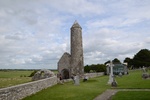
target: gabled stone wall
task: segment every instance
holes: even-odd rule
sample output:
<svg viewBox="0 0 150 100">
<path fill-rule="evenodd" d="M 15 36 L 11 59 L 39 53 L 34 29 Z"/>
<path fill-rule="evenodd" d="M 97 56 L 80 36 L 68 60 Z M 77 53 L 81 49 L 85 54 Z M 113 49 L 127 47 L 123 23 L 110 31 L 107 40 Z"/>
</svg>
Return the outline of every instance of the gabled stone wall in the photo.
<svg viewBox="0 0 150 100">
<path fill-rule="evenodd" d="M 61 71 L 64 69 L 66 69 L 70 70 L 70 68 L 68 68 L 72 65 L 70 65 L 71 55 L 68 53 L 66 51 L 60 59 L 58 63 L 58 70 L 61 75 Z"/>
</svg>

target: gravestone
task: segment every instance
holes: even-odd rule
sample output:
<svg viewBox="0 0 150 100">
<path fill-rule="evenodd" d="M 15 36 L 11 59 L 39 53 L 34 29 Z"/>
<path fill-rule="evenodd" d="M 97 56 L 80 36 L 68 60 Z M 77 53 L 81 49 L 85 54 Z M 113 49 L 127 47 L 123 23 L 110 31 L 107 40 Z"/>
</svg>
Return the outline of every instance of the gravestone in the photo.
<svg viewBox="0 0 150 100">
<path fill-rule="evenodd" d="M 74 81 L 75 81 L 74 85 L 79 85 L 80 84 L 80 80 L 78 75 L 74 77 Z"/>
<path fill-rule="evenodd" d="M 88 76 L 84 76 L 83 82 L 84 82 L 88 80 Z"/>
<path fill-rule="evenodd" d="M 148 79 L 150 77 L 149 73 L 148 73 L 146 68 L 143 66 L 142 71 L 143 71 L 142 76 L 143 79 Z"/>
<path fill-rule="evenodd" d="M 112 87 L 117 87 L 117 83 L 115 79 L 115 76 L 113 76 L 113 82 L 111 84 Z"/>
<path fill-rule="evenodd" d="M 120 77 L 122 77 L 122 73 L 120 71 L 119 76 Z"/>
</svg>

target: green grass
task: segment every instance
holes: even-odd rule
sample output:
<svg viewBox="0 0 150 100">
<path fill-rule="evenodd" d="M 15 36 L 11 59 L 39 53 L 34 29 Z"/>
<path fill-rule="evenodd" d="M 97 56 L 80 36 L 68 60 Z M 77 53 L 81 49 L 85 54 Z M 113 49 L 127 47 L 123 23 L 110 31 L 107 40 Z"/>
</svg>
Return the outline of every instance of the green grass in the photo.
<svg viewBox="0 0 150 100">
<path fill-rule="evenodd" d="M 97 96 L 103 92 L 108 88 L 109 88 L 111 87 L 106 84 L 108 80 L 109 79 L 105 76 L 100 77 L 94 78 L 93 78 L 89 80 L 86 82 L 80 82 L 80 85 L 76 86 L 71 82 L 65 83 L 64 85 L 58 84 L 54 86 L 41 91 L 22 100 L 92 100 Z"/>
<path fill-rule="evenodd" d="M 111 100 L 150 100 L 150 92 L 146 91 L 119 91 L 121 92 L 117 92 L 116 95 L 112 96 Z"/>
<path fill-rule="evenodd" d="M 34 71 L 31 71 L 27 70 L 29 71 L 25 70 L 1 70 L 0 73 L 0 88 L 2 88 L 16 85 L 29 82 L 31 81 L 31 77 L 27 77 Z M 57 71 L 56 70 L 53 71 L 56 75 Z"/>
<path fill-rule="evenodd" d="M 64 85 L 58 84 L 54 86 L 43 90 L 33 95 L 27 97 L 22 100 L 92 100 L 97 96 L 99 95 L 107 89 L 109 89 L 112 87 L 108 85 L 107 84 L 108 80 L 108 76 L 102 76 L 100 77 L 90 79 L 86 82 L 80 82 L 80 85 L 78 86 L 73 85 L 73 83 L 71 82 L 65 83 Z M 142 72 L 140 71 L 132 71 L 128 74 L 130 75 L 125 75 L 122 77 L 116 77 L 116 79 L 118 83 L 118 87 L 114 89 L 123 88 L 132 88 L 137 89 L 142 88 L 140 89 L 150 88 L 150 80 L 145 80 L 141 78 Z M 124 92 L 125 95 L 128 96 L 128 92 Z M 121 99 L 114 99 L 117 100 L 123 100 Z M 137 94 L 138 96 L 138 92 L 136 92 Z M 149 97 L 150 99 L 150 95 L 148 95 Z M 130 91 L 129 95 L 131 93 Z M 117 97 L 119 95 L 118 93 Z M 139 93 L 141 93 L 140 91 Z"/>
<path fill-rule="evenodd" d="M 24 100 L 92 100 L 97 96 L 99 95 L 107 89 L 109 89 L 112 87 L 109 85 L 107 85 L 108 79 L 110 77 L 106 76 L 100 76 L 102 77 L 92 78 L 87 81 L 88 82 L 83 82 L 81 81 L 79 86 L 75 86 L 72 82 L 68 82 L 63 85 L 59 84 L 58 84 L 54 86 L 43 90 L 35 94 L 28 97 L 24 98 Z M 139 89 L 143 89 L 147 88 L 150 89 L 150 79 L 146 80 L 141 78 L 142 73 L 143 72 L 138 70 L 136 71 L 132 71 L 128 74 L 130 75 L 125 75 L 121 77 L 116 77 L 116 80 L 118 84 L 118 87 L 114 89 L 122 88 Z M 23 76 L 28 76 L 30 75 L 32 71 L 0 71 L 0 88 L 19 84 L 31 81 L 31 77 L 25 77 Z M 148 93 L 146 92 L 133 92 L 129 91 L 131 92 L 118 92 L 115 98 L 122 96 L 122 94 L 130 98 L 130 96 L 129 94 L 137 95 L 141 93 L 146 94 Z M 123 100 L 121 99 L 112 99 L 115 100 Z M 149 97 L 150 99 L 150 95 L 149 95 L 145 97 Z"/>
<path fill-rule="evenodd" d="M 116 88 L 124 88 L 133 89 L 131 88 L 142 89 L 146 88 L 150 89 L 150 79 L 142 79 L 142 71 L 140 70 L 136 70 L 138 71 L 130 71 L 129 75 L 125 75 L 121 77 L 116 77 L 116 80 L 118 84 L 118 87 Z"/>
<path fill-rule="evenodd" d="M 0 78 L 11 78 L 20 77 L 21 75 L 24 76 L 29 76 L 31 73 L 32 72 L 34 71 L 19 71 L 15 70 L 17 71 L 0 71 Z"/>
<path fill-rule="evenodd" d="M 31 81 L 31 77 L 26 77 L 30 75 L 32 71 L 0 71 L 0 88 L 2 88 L 11 86 L 24 83 Z"/>
</svg>

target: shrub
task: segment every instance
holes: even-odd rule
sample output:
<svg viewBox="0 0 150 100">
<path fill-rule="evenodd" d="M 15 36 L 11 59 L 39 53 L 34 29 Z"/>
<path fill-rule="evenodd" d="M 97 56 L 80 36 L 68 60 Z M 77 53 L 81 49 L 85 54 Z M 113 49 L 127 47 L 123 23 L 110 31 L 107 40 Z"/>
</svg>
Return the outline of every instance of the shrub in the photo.
<svg viewBox="0 0 150 100">
<path fill-rule="evenodd" d="M 30 77 L 34 76 L 34 75 L 37 71 L 38 70 L 34 70 L 29 76 Z"/>
</svg>

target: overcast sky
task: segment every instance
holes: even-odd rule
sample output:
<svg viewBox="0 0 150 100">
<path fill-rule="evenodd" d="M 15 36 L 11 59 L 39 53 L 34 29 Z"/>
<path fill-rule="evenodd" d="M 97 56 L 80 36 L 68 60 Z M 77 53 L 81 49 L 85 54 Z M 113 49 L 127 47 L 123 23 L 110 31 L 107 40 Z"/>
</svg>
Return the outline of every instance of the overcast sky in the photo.
<svg viewBox="0 0 150 100">
<path fill-rule="evenodd" d="M 91 64 L 105 63 L 106 61 L 111 60 L 118 58 L 121 62 L 127 57 L 132 58 L 139 50 L 144 49 L 150 49 L 150 0 L 0 0 L 0 69 L 44 69 L 42 68 L 51 69 L 56 69 L 58 61 L 65 51 L 70 53 L 70 28 L 76 19 L 82 28 L 82 29 L 84 56 L 84 65 Z"/>
</svg>

